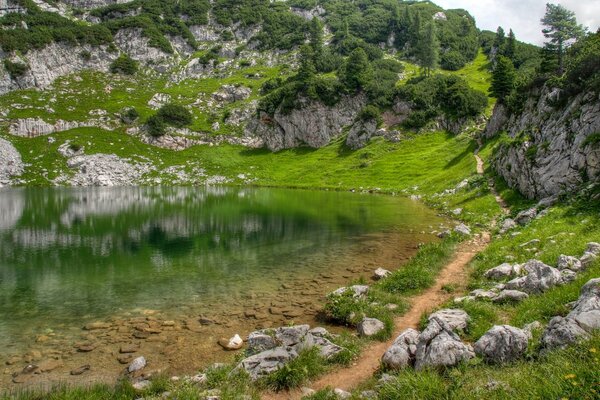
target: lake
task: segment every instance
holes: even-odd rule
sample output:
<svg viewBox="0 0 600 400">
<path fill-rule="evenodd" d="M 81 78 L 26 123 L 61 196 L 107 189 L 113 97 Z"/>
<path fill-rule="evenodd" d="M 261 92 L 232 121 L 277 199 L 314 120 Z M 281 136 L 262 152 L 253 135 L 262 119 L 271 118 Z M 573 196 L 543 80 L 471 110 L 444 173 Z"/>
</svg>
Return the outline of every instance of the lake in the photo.
<svg viewBox="0 0 600 400">
<path fill-rule="evenodd" d="M 58 358 L 60 366 L 35 377 L 31 381 L 113 379 L 123 368 L 119 347 L 126 343 L 136 345 L 153 366 L 186 373 L 229 356 L 215 344 L 220 336 L 244 335 L 255 329 L 303 322 L 313 324 L 326 293 L 361 277 L 368 279 L 377 267 L 396 269 L 415 253 L 419 243 L 437 240 L 431 232 L 446 221 L 417 202 L 399 197 L 341 192 L 222 187 L 184 188 L 151 188 L 26 188 L 0 189 L 0 359 L 8 363 L 0 388 L 10 382 L 10 375 L 29 363 Z M 93 371 L 81 377 L 69 377 L 69 370 L 90 363 Z M 81 329 L 94 321 L 107 325 L 101 329 Z"/>
</svg>

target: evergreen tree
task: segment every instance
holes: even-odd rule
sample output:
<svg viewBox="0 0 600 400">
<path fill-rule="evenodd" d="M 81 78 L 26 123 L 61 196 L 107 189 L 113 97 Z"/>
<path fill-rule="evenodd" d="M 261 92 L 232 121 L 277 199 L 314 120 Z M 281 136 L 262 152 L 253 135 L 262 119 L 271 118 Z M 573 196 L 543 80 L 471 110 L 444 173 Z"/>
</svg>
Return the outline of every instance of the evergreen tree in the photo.
<svg viewBox="0 0 600 400">
<path fill-rule="evenodd" d="M 367 55 L 365 51 L 359 47 L 353 50 L 344 64 L 339 74 L 339 78 L 342 84 L 350 91 L 354 91 L 366 86 L 372 79 L 373 71 Z"/>
<path fill-rule="evenodd" d="M 323 50 L 323 25 L 317 17 L 313 17 L 310 23 L 309 28 L 309 41 L 315 56 L 322 54 Z"/>
<path fill-rule="evenodd" d="M 516 52 L 516 38 L 514 33 L 512 29 L 510 29 L 508 37 L 506 41 L 506 45 L 504 51 L 504 55 L 508 58 L 514 61 L 515 56 Z"/>
<path fill-rule="evenodd" d="M 545 43 L 545 48 L 555 53 L 558 60 L 558 72 L 561 73 L 564 71 L 564 52 L 567 47 L 582 36 L 585 31 L 583 27 L 577 23 L 575 13 L 567 9 L 560 5 L 556 5 L 548 3 L 546 6 L 546 13 L 541 22 L 545 27 L 542 32 L 546 38 L 551 40 Z"/>
<path fill-rule="evenodd" d="M 314 61 L 314 53 L 312 47 L 308 45 L 304 45 L 300 47 L 299 56 L 299 60 L 300 64 L 298 72 L 296 76 L 297 80 L 302 83 L 307 83 L 315 76 L 316 72 Z"/>
<path fill-rule="evenodd" d="M 499 56 L 496 61 L 496 65 L 493 71 L 492 77 L 492 81 L 490 89 L 490 94 L 498 99 L 499 102 L 503 102 L 506 97 L 511 94 L 515 84 L 516 74 L 514 66 L 511 60 L 504 56 Z"/>
<path fill-rule="evenodd" d="M 421 38 L 417 55 L 418 63 L 420 65 L 426 76 L 430 76 L 432 71 L 438 67 L 439 59 L 439 49 L 440 45 L 438 39 L 437 40 L 436 26 L 434 21 L 430 21 L 425 27 Z"/>
<path fill-rule="evenodd" d="M 494 47 L 498 50 L 496 51 L 501 51 L 501 50 L 504 46 L 506 38 L 505 36 L 505 32 L 503 28 L 499 26 L 497 29 L 496 36 L 494 40 L 493 47 Z"/>
</svg>

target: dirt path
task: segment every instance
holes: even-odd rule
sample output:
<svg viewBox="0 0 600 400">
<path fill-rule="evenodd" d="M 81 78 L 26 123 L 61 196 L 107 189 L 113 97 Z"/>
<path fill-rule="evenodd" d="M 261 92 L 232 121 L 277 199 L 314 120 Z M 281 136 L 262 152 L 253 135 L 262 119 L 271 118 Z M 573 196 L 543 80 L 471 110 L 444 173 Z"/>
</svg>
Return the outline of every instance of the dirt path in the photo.
<svg viewBox="0 0 600 400">
<path fill-rule="evenodd" d="M 439 274 L 434 285 L 421 294 L 411 299 L 409 312 L 396 318 L 394 322 L 395 328 L 391 339 L 386 342 L 371 344 L 362 352 L 360 358 L 348 368 L 336 370 L 322 377 L 310 385 L 311 389 L 318 390 L 326 388 L 339 388 L 349 391 L 372 376 L 379 368 L 382 355 L 390 347 L 397 336 L 407 328 L 417 328 L 422 315 L 431 311 L 456 295 L 442 290 L 447 285 L 452 285 L 459 293 L 465 291 L 468 278 L 466 268 L 476 254 L 484 250 L 490 242 L 490 235 L 487 231 L 479 236 L 460 244 L 452 259 Z M 288 392 L 268 393 L 262 395 L 263 400 L 299 400 L 303 397 L 300 389 Z M 488 185 L 504 214 L 508 214 L 510 210 L 504 201 L 496 191 L 493 180 L 489 180 Z M 482 146 L 481 140 L 477 138 L 478 146 L 474 153 L 477 164 L 476 170 L 479 175 L 484 175 L 484 162 L 478 154 Z"/>
<path fill-rule="evenodd" d="M 411 299 L 411 307 L 407 313 L 395 319 L 395 329 L 390 340 L 386 342 L 372 344 L 363 351 L 360 358 L 349 367 L 337 370 L 324 376 L 310 385 L 312 389 L 317 390 L 329 387 L 350 390 L 360 383 L 372 376 L 379 367 L 381 357 L 397 336 L 407 328 L 416 328 L 423 314 L 432 310 L 457 295 L 445 292 L 442 288 L 447 285 L 453 285 L 459 292 L 465 289 L 467 278 L 466 267 L 476 254 L 485 249 L 490 239 L 488 233 L 481 236 L 460 244 L 451 261 L 440 273 L 434 285 L 421 294 Z M 297 400 L 302 398 L 302 393 L 298 390 L 293 392 L 265 393 L 262 398 L 266 400 Z"/>
</svg>

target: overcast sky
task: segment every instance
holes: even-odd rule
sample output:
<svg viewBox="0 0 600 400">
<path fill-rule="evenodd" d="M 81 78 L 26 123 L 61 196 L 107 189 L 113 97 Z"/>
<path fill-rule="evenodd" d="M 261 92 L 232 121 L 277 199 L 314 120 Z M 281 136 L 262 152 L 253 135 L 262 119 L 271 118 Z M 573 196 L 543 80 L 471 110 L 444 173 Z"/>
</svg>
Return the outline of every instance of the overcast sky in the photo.
<svg viewBox="0 0 600 400">
<path fill-rule="evenodd" d="M 511 27 L 519 40 L 536 44 L 542 44 L 544 40 L 541 30 L 542 28 L 539 22 L 545 12 L 545 6 L 548 2 L 561 4 L 568 9 L 575 11 L 578 21 L 592 31 L 596 31 L 600 25 L 600 0 L 431 0 L 435 3 L 445 8 L 462 8 L 468 10 L 476 19 L 479 28 L 495 31 L 500 25 L 508 32 Z"/>
</svg>

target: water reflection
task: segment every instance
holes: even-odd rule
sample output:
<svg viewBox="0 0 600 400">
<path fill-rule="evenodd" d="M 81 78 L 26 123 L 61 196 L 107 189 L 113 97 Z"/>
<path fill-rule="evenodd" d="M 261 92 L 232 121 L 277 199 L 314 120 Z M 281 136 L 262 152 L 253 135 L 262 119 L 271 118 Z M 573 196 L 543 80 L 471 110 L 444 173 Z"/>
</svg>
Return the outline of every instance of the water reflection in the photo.
<svg viewBox="0 0 600 400">
<path fill-rule="evenodd" d="M 411 202 L 388 197 L 325 192 L 227 188 L 97 188 L 75 189 L 13 189 L 0 191 L 0 336 L 2 341 L 17 340 L 24 330 L 65 323 L 79 325 L 82 318 L 98 318 L 123 310 L 138 308 L 166 309 L 192 305 L 199 307 L 238 301 L 249 291 L 274 288 L 282 277 L 291 274 L 310 274 L 323 268 L 324 261 L 343 255 L 366 234 L 391 229 L 398 231 L 419 230 L 437 220 L 428 210 Z"/>
</svg>

